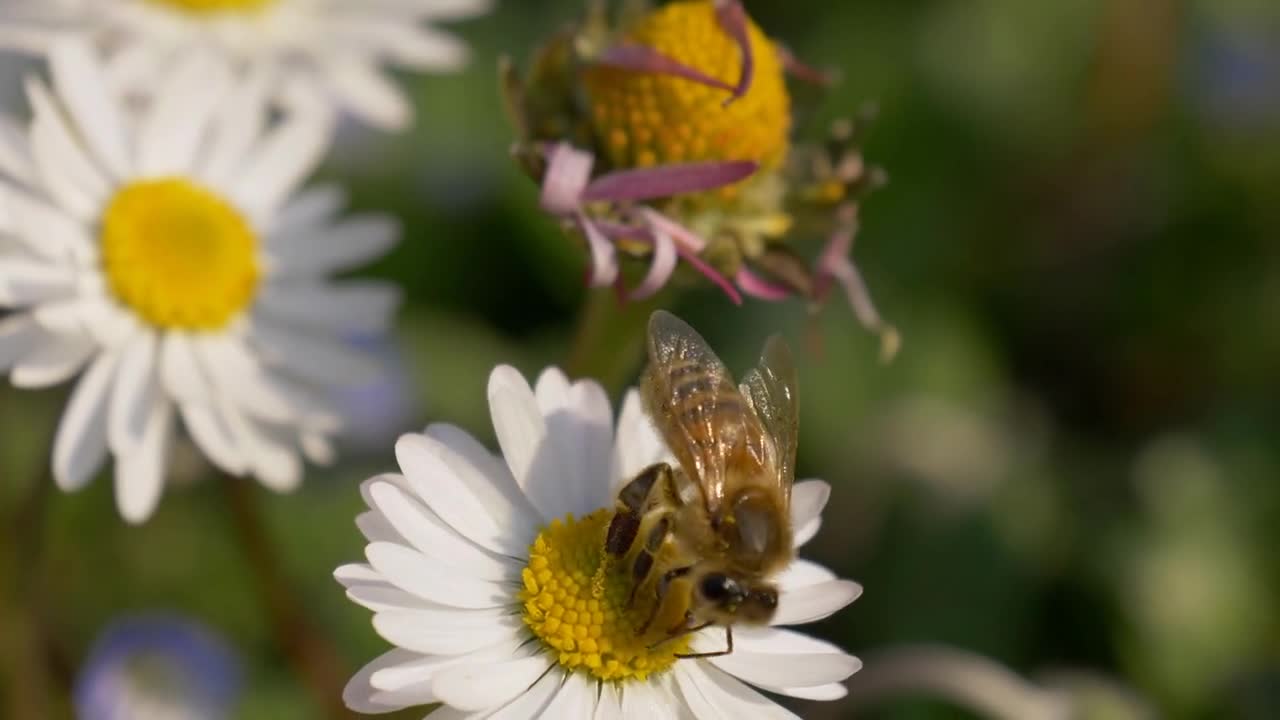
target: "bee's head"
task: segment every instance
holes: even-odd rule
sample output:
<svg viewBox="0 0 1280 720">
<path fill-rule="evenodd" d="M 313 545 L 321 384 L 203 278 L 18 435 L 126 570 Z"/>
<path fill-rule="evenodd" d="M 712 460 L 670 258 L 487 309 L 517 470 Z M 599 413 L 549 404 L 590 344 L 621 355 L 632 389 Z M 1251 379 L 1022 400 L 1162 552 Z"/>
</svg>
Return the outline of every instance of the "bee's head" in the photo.
<svg viewBox="0 0 1280 720">
<path fill-rule="evenodd" d="M 736 622 L 754 625 L 765 625 L 772 619 L 778 603 L 778 590 L 773 586 L 761 584 L 747 584 L 725 573 L 713 572 L 703 576 L 697 585 L 696 591 L 709 609 L 708 614 L 718 624 L 728 625 Z"/>
</svg>

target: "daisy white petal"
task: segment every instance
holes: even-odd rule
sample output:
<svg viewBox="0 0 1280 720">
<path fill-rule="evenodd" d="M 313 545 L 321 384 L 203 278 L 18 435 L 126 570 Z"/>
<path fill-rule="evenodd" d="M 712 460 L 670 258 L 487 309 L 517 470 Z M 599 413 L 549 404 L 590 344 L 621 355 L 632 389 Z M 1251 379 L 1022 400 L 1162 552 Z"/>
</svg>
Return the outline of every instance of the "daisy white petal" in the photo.
<svg viewBox="0 0 1280 720">
<path fill-rule="evenodd" d="M 59 486 L 65 490 L 74 490 L 86 484 L 105 456 L 107 448 L 106 425 L 108 401 L 119 358 L 112 352 L 99 357 L 80 380 L 72 394 L 60 423 L 55 440 L 53 462 L 54 476 Z"/>
<path fill-rule="evenodd" d="M 464 570 L 482 579 L 515 581 L 518 577 L 518 569 L 512 562 L 489 553 L 458 535 L 441 521 L 429 510 L 400 489 L 388 483 L 378 483 L 371 489 L 374 505 L 401 536 L 422 553 L 458 570 Z"/>
<path fill-rule="evenodd" d="M 267 249 L 274 262 L 279 263 L 282 275 L 311 275 L 343 270 L 385 253 L 394 245 L 399 234 L 398 224 L 388 218 L 377 216 L 356 216 L 336 224 L 331 228 L 316 229 L 309 215 L 323 213 L 324 207 L 321 203 L 330 199 L 323 196 L 317 196 L 311 201 L 314 205 L 293 205 L 281 212 L 292 215 L 276 227 Z"/>
<path fill-rule="evenodd" d="M 547 708 L 560 691 L 565 679 L 559 672 L 546 672 L 527 690 L 503 707 L 489 715 L 487 720 L 524 720 L 537 717 L 550 717 Z"/>
<path fill-rule="evenodd" d="M 470 577 L 461 572 L 451 570 L 446 566 L 412 549 L 392 543 L 373 543 L 366 548 L 366 556 L 372 566 L 381 573 L 393 584 L 417 596 L 452 607 L 467 609 L 486 609 L 500 607 L 504 604 L 505 589 L 502 583 Z"/>
<path fill-rule="evenodd" d="M 29 306 L 65 297 L 74 290 L 74 275 L 69 268 L 53 265 L 27 258 L 17 257 L 5 258 L 0 255 L 0 305 L 16 308 Z"/>
<path fill-rule="evenodd" d="M 206 146 L 194 174 L 211 185 L 217 185 L 234 180 L 235 175 L 243 166 L 250 151 L 261 136 L 268 122 L 268 94 L 274 80 L 272 67 L 258 64 L 247 75 L 228 95 L 211 126 Z"/>
<path fill-rule="evenodd" d="M 453 608 L 380 612 L 375 616 L 373 623 L 376 630 L 384 638 L 401 647 L 421 653 L 446 656 L 459 656 L 503 642 L 512 641 L 518 638 L 519 619 L 510 615 L 504 610 L 460 610 Z"/>
<path fill-rule="evenodd" d="M 854 601 L 861 595 L 862 587 L 856 583 L 845 580 L 835 580 L 790 590 L 784 586 L 778 608 L 772 622 L 777 625 L 790 625 L 814 622 L 828 617 Z"/>
<path fill-rule="evenodd" d="M 248 472 L 249 463 L 225 419 L 213 405 L 185 403 L 179 407 L 184 426 L 197 446 L 213 464 L 232 475 L 241 476 Z"/>
<path fill-rule="evenodd" d="M 344 58 L 329 62 L 323 71 L 327 77 L 330 91 L 338 103 L 348 108 L 361 120 L 377 127 L 390 130 L 399 130 L 406 126 L 412 114 L 412 110 L 407 100 L 387 77 L 371 62 Z"/>
<path fill-rule="evenodd" d="M 808 542 L 818 531 L 821 525 L 821 514 L 830 496 L 831 489 L 829 484 L 819 480 L 806 480 L 795 484 L 792 491 L 791 516 L 795 534 L 795 542 L 798 547 Z"/>
<path fill-rule="evenodd" d="M 373 698 L 378 692 L 370 684 L 370 677 L 381 669 L 398 663 L 411 654 L 397 649 L 388 652 L 367 664 L 352 677 L 343 690 L 342 698 L 347 707 L 364 714 L 382 714 L 394 712 L 403 706 L 389 705 L 375 702 Z"/>
<path fill-rule="evenodd" d="M 464 710 L 483 710 L 503 705 L 529 689 L 549 668 L 549 660 L 539 656 L 534 656 L 486 664 L 469 664 L 447 669 L 435 675 L 431 686 L 439 697 L 451 706 Z M 564 715 L 550 715 L 554 717 L 568 717 Z"/>
<path fill-rule="evenodd" d="M 263 292 L 260 298 L 261 311 L 274 320 L 335 333 L 360 331 L 371 333 L 387 332 L 394 311 L 400 304 L 401 294 L 398 288 L 384 283 L 360 282 L 345 282 L 340 284 L 326 285 L 307 283 L 295 285 L 282 284 Z"/>
<path fill-rule="evenodd" d="M 26 134 L 14 119 L 6 116 L 0 116 L 0 172 L 10 178 L 23 184 L 30 185 L 36 180 L 31 150 L 28 146 Z"/>
<path fill-rule="evenodd" d="M 153 333 L 143 332 L 121 351 L 120 369 L 115 381 L 108 419 L 108 435 L 110 447 L 116 454 L 126 454 L 140 442 L 147 427 L 160 390 L 155 366 L 157 359 L 157 338 Z"/>
<path fill-rule="evenodd" d="M 47 339 L 36 348 L 25 355 L 13 368 L 10 379 L 15 387 L 27 389 L 45 388 L 65 382 L 80 372 L 95 356 L 97 348 L 94 344 L 78 336 L 56 336 Z"/>
<path fill-rule="evenodd" d="M 572 673 L 565 679 L 563 684 L 544 712 L 545 716 L 570 720 L 592 720 L 595 710 L 598 691 L 597 683 L 580 673 Z"/>
<path fill-rule="evenodd" d="M 226 66 L 203 53 L 193 53 L 170 71 L 158 90 L 158 100 L 149 108 L 140 125 L 138 170 L 140 174 L 157 176 L 192 172 L 205 135 L 220 105 L 227 100 L 226 94 L 233 85 L 232 74 Z"/>
<path fill-rule="evenodd" d="M 502 554 L 520 553 L 529 536 L 524 532 L 534 524 L 522 518 L 523 513 L 508 510 L 507 515 L 524 520 L 514 527 L 502 525 L 492 511 L 501 509 L 486 505 L 477 493 L 494 486 L 493 476 L 469 465 L 465 457 L 427 436 L 406 435 L 396 443 L 396 457 L 415 493 L 443 520 L 460 534 L 480 546 Z M 490 491 L 489 497 L 503 495 Z M 502 482 L 503 477 L 497 476 L 497 482 Z"/>
<path fill-rule="evenodd" d="M 276 211 L 296 189 L 298 185 L 318 164 L 329 143 L 333 120 L 326 112 L 297 113 L 263 137 L 246 165 L 238 170 L 234 184 L 230 189 L 232 196 L 254 216 L 268 216 Z"/>
<path fill-rule="evenodd" d="M 174 430 L 174 408 L 169 402 L 157 399 L 147 418 L 139 443 L 126 454 L 117 456 L 117 475 L 120 479 L 115 486 L 117 507 L 125 521 L 136 524 L 145 521 L 154 511 L 162 493 L 168 454 Z"/>
<path fill-rule="evenodd" d="M 129 139 L 117 100 L 111 96 L 109 86 L 103 75 L 100 59 L 91 47 L 77 38 L 68 38 L 53 45 L 50 51 L 49 60 L 55 88 L 79 130 L 85 138 L 89 148 L 109 172 L 117 178 L 127 176 L 131 170 Z"/>
</svg>

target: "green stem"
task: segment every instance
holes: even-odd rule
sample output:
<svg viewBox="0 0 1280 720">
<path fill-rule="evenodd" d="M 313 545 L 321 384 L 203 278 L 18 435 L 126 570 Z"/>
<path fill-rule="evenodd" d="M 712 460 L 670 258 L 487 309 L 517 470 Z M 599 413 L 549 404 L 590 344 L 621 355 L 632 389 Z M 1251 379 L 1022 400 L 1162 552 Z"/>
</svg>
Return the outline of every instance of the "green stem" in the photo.
<svg viewBox="0 0 1280 720">
<path fill-rule="evenodd" d="M 597 379 L 611 394 L 618 392 L 633 379 L 644 358 L 647 320 L 653 311 L 670 300 L 670 293 L 665 291 L 648 300 L 624 304 L 619 302 L 611 288 L 591 290 L 581 311 L 565 367 L 571 377 Z"/>
<path fill-rule="evenodd" d="M 253 574 L 259 597 L 270 620 L 276 642 L 298 679 L 305 685 L 327 717 L 337 719 L 354 718 L 342 701 L 341 695 L 348 676 L 342 660 L 334 647 L 310 619 L 301 601 L 286 578 L 280 560 L 270 537 L 257 502 L 253 482 L 243 478 L 227 476 L 218 479 L 225 489 L 237 537 L 246 560 Z"/>
</svg>

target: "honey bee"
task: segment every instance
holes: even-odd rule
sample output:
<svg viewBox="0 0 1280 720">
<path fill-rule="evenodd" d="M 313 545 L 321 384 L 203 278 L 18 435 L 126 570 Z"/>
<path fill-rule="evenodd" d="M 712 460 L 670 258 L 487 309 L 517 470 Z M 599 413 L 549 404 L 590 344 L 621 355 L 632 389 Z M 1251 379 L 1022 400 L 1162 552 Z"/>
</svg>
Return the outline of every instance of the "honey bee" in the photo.
<svg viewBox="0 0 1280 720">
<path fill-rule="evenodd" d="M 649 619 L 636 633 L 645 634 L 667 600 L 679 596 L 687 608 L 679 624 L 666 630 L 670 639 L 713 625 L 725 626 L 727 649 L 717 652 L 679 655 L 684 658 L 723 655 L 733 652 L 732 624 L 764 625 L 770 621 L 778 605 L 778 588 L 769 579 L 789 564 L 794 554 L 790 515 L 798 423 L 797 378 L 789 348 L 777 335 L 766 343 L 759 365 L 747 373 L 739 386 L 705 340 L 685 322 L 662 310 L 650 317 L 648 329 L 648 363 L 640 385 L 645 408 L 679 463 L 678 469 L 662 463 L 646 468 L 619 491 L 604 547 L 632 573 L 631 602 L 642 592 L 654 594 Z"/>
</svg>

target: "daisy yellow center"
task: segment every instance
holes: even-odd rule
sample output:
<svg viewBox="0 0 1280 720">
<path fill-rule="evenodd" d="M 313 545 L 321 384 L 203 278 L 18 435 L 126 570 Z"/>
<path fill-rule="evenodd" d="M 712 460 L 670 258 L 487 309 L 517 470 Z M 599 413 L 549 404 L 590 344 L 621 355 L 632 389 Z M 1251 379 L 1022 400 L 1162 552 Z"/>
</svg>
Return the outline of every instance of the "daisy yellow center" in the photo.
<svg viewBox="0 0 1280 720">
<path fill-rule="evenodd" d="M 132 183 L 117 192 L 110 202 L 102 220 L 101 239 L 104 269 L 110 290 L 116 298 L 153 326 L 172 329 L 213 330 L 221 328 L 251 303 L 260 278 L 256 254 L 257 238 L 244 217 L 222 198 L 186 180 L 171 178 Z"/>
<path fill-rule="evenodd" d="M 666 608 L 645 633 L 638 632 L 648 620 L 655 601 L 649 593 L 640 592 L 630 604 L 632 582 L 623 568 L 604 553 L 604 538 L 612 513 L 601 509 L 581 519 L 554 520 L 531 544 L 521 595 L 524 622 L 566 669 L 583 671 L 602 680 L 644 679 L 650 674 L 668 669 L 688 647 L 688 637 L 668 638 L 665 629 L 673 625 Z"/>
<path fill-rule="evenodd" d="M 154 4 L 165 6 L 184 12 L 198 14 L 225 12 L 261 10 L 277 0 L 149 0 Z"/>
<path fill-rule="evenodd" d="M 594 131 L 616 167 L 638 167 L 699 161 L 754 160 L 769 168 L 785 159 L 791 122 L 790 103 L 778 50 L 754 23 L 749 24 L 749 35 L 755 63 L 754 79 L 746 95 L 725 106 L 729 91 L 676 76 L 606 68 L 594 68 L 585 77 L 590 96 Z M 629 32 L 625 41 L 650 47 L 685 65 L 732 86 L 738 85 L 742 64 L 741 48 L 719 23 L 711 0 L 692 0 L 667 4 L 651 13 Z"/>
</svg>

